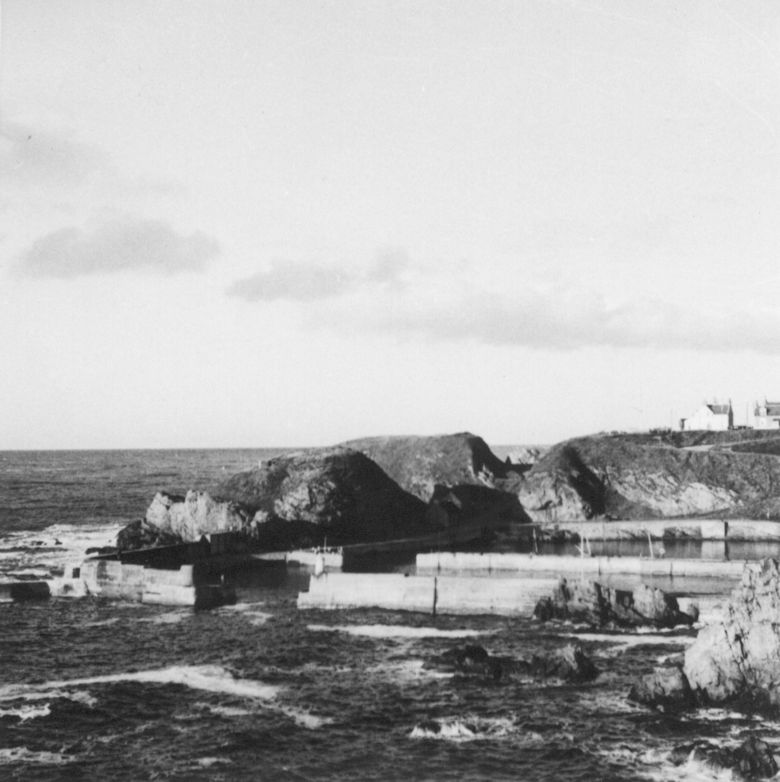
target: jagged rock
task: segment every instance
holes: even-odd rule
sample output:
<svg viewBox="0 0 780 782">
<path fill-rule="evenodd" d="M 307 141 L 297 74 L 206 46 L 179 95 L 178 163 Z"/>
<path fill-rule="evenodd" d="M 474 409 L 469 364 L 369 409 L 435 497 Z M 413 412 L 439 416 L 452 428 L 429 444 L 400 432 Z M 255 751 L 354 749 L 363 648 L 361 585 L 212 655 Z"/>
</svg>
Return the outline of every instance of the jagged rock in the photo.
<svg viewBox="0 0 780 782">
<path fill-rule="evenodd" d="M 263 547 L 280 548 L 299 545 L 322 545 L 325 539 L 333 545 L 390 539 L 433 532 L 438 528 L 426 519 L 426 506 L 422 501 L 404 491 L 364 454 L 347 448 L 312 450 L 276 457 L 251 470 L 234 475 L 218 487 L 217 494 L 221 499 L 233 501 L 253 515 L 253 531 Z"/>
<path fill-rule="evenodd" d="M 580 646 L 570 644 L 551 654 L 539 655 L 534 655 L 530 663 L 529 670 L 533 676 L 541 678 L 554 678 L 572 682 L 580 682 L 593 680 L 598 676 L 598 670 L 595 665 Z"/>
<path fill-rule="evenodd" d="M 507 681 L 517 677 L 553 678 L 571 682 L 580 682 L 589 681 L 597 677 L 599 671 L 580 645 L 568 645 L 559 650 L 542 654 L 536 654 L 529 660 L 515 659 L 503 656 L 491 656 L 481 645 L 467 645 L 463 647 L 456 647 L 444 653 L 436 659 L 427 663 L 425 667 L 496 681 Z"/>
<path fill-rule="evenodd" d="M 347 447 L 362 452 L 374 461 L 405 490 L 427 502 L 433 497 L 436 486 L 451 487 L 461 485 L 479 485 L 496 488 L 496 481 L 507 477 L 512 468 L 496 456 L 482 438 L 467 432 L 456 434 L 430 437 L 408 436 L 364 438 L 346 443 Z"/>
<path fill-rule="evenodd" d="M 780 566 L 777 560 L 769 559 L 758 565 L 746 565 L 740 585 L 734 590 L 723 620 L 702 628 L 696 640 L 686 652 L 684 670 L 691 687 L 701 700 L 708 703 L 731 702 L 753 708 L 780 711 L 780 580 Z"/>
<path fill-rule="evenodd" d="M 534 616 L 543 622 L 555 619 L 582 622 L 596 626 L 614 625 L 622 627 L 649 626 L 668 628 L 680 625 L 691 625 L 696 617 L 680 612 L 676 598 L 661 591 L 641 584 L 632 591 L 609 588 L 593 581 L 580 581 L 570 582 L 562 578 L 552 596 L 539 601 L 534 610 Z"/>
<path fill-rule="evenodd" d="M 180 544 L 182 540 L 176 535 L 168 531 L 161 530 L 149 524 L 144 520 L 139 520 L 129 524 L 119 531 L 117 535 L 116 546 L 119 551 L 123 551 Z"/>
<path fill-rule="evenodd" d="M 240 531 L 246 528 L 248 521 L 248 514 L 235 503 L 215 501 L 207 492 L 195 491 L 188 491 L 184 498 L 171 496 L 161 492 L 156 495 L 146 513 L 145 521 L 150 525 L 178 536 L 183 542 L 195 542 L 205 534 Z"/>
<path fill-rule="evenodd" d="M 695 706 L 695 698 L 691 690 L 687 679 L 680 666 L 658 667 L 653 673 L 644 677 L 631 688 L 628 696 L 629 700 L 666 711 L 681 711 L 689 709 Z"/>
<path fill-rule="evenodd" d="M 716 770 L 727 769 L 737 773 L 744 779 L 757 779 L 773 777 L 779 769 L 771 749 L 765 741 L 751 735 L 740 745 L 733 749 L 718 746 L 706 741 L 685 744 L 673 749 L 668 759 L 675 765 L 682 765 L 692 759 L 704 764 Z"/>
</svg>

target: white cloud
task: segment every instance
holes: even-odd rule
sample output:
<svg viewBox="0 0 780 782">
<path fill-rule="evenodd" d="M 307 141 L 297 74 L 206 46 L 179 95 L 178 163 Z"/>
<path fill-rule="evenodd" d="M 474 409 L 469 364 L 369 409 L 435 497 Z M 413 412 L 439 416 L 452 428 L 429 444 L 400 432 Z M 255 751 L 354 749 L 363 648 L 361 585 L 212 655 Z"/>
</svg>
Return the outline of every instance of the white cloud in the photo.
<svg viewBox="0 0 780 782">
<path fill-rule="evenodd" d="M 251 302 L 285 300 L 303 302 L 310 302 L 335 298 L 358 291 L 370 285 L 373 290 L 384 287 L 399 288 L 402 284 L 402 275 L 408 264 L 407 254 L 401 250 L 385 250 L 378 253 L 375 259 L 365 271 L 357 271 L 348 267 L 335 265 L 327 266 L 292 261 L 274 260 L 269 269 L 235 281 L 227 290 L 227 294 Z"/>
<path fill-rule="evenodd" d="M 167 274 L 200 270 L 217 255 L 219 247 L 215 240 L 200 232 L 184 235 L 177 233 L 168 223 L 158 220 L 125 218 L 101 223 L 90 233 L 76 227 L 61 228 L 38 238 L 21 256 L 15 270 L 21 275 L 31 277 L 73 278 L 86 275 L 141 269 Z"/>
<path fill-rule="evenodd" d="M 82 183 L 93 173 L 105 165 L 105 157 L 97 147 L 74 140 L 71 135 L 61 129 L 54 130 L 5 120 L 0 125 L 0 180 L 5 184 L 41 186 L 72 185 Z"/>
</svg>

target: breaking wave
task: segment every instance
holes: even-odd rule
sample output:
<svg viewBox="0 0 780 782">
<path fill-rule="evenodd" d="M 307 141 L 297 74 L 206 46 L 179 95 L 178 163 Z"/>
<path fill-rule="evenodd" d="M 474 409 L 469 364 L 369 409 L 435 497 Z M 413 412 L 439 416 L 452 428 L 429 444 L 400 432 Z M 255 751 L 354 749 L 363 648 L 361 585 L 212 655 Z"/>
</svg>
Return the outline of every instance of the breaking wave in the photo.
<svg viewBox="0 0 780 782">
<path fill-rule="evenodd" d="M 540 734 L 533 731 L 523 732 L 517 724 L 515 718 L 503 717 L 490 718 L 475 716 L 468 716 L 440 719 L 434 719 L 415 726 L 409 735 L 411 739 L 429 739 L 456 742 L 465 742 L 481 740 L 495 740 L 510 737 L 520 745 L 527 746 L 543 742 L 543 738 Z"/>
<path fill-rule="evenodd" d="M 346 633 L 351 635 L 382 639 L 403 638 L 463 638 L 474 637 L 487 634 L 486 631 L 461 629 L 451 630 L 445 630 L 429 627 L 418 627 L 398 625 L 384 625 L 380 624 L 366 625 L 320 625 L 312 624 L 307 625 L 307 629 L 314 632 L 327 632 L 334 631 Z"/>
</svg>

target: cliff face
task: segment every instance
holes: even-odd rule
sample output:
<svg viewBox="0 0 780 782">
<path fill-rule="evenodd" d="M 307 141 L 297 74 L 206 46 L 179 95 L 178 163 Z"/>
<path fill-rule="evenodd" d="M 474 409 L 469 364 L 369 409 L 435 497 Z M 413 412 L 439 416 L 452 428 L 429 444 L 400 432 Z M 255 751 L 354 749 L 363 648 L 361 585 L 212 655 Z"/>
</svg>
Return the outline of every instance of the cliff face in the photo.
<svg viewBox="0 0 780 782">
<path fill-rule="evenodd" d="M 321 545 L 325 537 L 333 544 L 391 539 L 434 531 L 434 527 L 426 520 L 426 505 L 419 499 L 403 491 L 370 458 L 346 447 L 324 450 L 313 450 L 273 458 L 257 468 L 234 475 L 219 486 L 216 492 L 220 499 L 234 502 L 253 514 L 254 533 L 266 546 Z"/>
<path fill-rule="evenodd" d="M 576 439 L 555 446 L 526 473 L 523 479 L 504 482 L 504 489 L 514 491 L 530 516 L 536 521 L 581 520 L 603 515 L 614 518 L 656 518 L 716 514 L 728 517 L 780 518 L 780 457 L 771 454 L 772 438 L 754 438 L 755 432 L 743 433 L 741 442 L 736 433 L 712 433 L 711 439 L 704 433 L 670 433 L 690 435 L 674 445 L 674 438 L 660 439 L 645 435 L 603 435 Z M 695 445 L 687 445 L 693 434 L 697 436 Z"/>
<path fill-rule="evenodd" d="M 437 486 L 479 485 L 495 488 L 497 481 L 507 478 L 509 467 L 493 453 L 483 439 L 470 433 L 460 433 L 449 435 L 425 437 L 419 436 L 378 437 L 349 441 L 345 446 L 363 453 L 378 464 L 384 471 L 406 491 L 427 502 L 432 498 Z"/>
</svg>

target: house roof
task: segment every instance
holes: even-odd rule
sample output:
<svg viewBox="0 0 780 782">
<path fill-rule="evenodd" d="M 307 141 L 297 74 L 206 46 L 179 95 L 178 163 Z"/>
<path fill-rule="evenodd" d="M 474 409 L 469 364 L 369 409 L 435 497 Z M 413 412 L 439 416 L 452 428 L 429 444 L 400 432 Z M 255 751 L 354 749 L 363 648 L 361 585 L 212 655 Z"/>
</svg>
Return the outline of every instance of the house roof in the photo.
<svg viewBox="0 0 780 782">
<path fill-rule="evenodd" d="M 763 407 L 766 407 L 766 416 L 780 416 L 780 402 L 772 402 L 766 401 Z M 758 408 L 762 407 L 760 404 Z"/>
<path fill-rule="evenodd" d="M 709 404 L 705 406 L 714 414 L 717 415 L 728 415 L 731 410 L 731 404 Z"/>
</svg>

